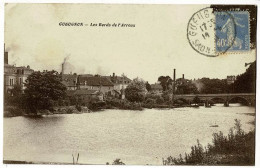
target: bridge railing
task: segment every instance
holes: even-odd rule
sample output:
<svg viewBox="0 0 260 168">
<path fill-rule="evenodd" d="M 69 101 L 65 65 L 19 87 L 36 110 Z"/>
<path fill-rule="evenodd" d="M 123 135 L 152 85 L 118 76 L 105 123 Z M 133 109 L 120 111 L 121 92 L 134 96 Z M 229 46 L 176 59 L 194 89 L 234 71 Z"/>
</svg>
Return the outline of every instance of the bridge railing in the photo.
<svg viewBox="0 0 260 168">
<path fill-rule="evenodd" d="M 177 94 L 173 96 L 178 97 L 196 97 L 194 96 L 203 97 L 217 97 L 215 96 L 220 97 L 235 96 L 254 96 L 257 94 L 253 93 L 224 93 L 220 94 Z"/>
</svg>

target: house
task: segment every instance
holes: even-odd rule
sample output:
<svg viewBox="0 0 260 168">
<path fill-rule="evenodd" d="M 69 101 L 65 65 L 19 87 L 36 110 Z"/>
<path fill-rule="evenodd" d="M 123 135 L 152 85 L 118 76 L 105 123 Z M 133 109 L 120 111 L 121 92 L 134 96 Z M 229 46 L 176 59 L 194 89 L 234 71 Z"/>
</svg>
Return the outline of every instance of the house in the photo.
<svg viewBox="0 0 260 168">
<path fill-rule="evenodd" d="M 104 95 L 107 92 L 114 90 L 114 85 L 110 80 L 105 77 L 97 75 L 90 77 L 87 76 L 87 77 L 79 75 L 77 79 L 77 89 L 85 89 L 99 91 L 103 93 Z"/>
<path fill-rule="evenodd" d="M 120 76 L 116 76 L 114 72 L 113 75 L 107 76 L 105 77 L 107 78 L 114 84 L 114 88 L 116 91 L 120 91 L 121 93 L 121 90 L 126 88 L 131 82 L 132 80 L 127 77 L 124 75 Z"/>
<path fill-rule="evenodd" d="M 77 80 L 78 76 L 75 74 L 62 74 L 62 82 L 67 88 L 67 90 L 76 90 L 77 88 Z"/>
<path fill-rule="evenodd" d="M 118 98 L 122 98 L 122 94 L 121 91 L 113 90 L 110 91 L 106 93 L 106 97 L 113 97 Z"/>
<path fill-rule="evenodd" d="M 31 69 L 29 65 L 27 67 L 23 66 L 17 67 L 14 65 L 9 65 L 8 62 L 8 52 L 4 51 L 4 91 L 9 93 L 14 87 L 14 85 L 18 85 L 21 87 L 22 91 L 24 91 L 26 87 L 24 85 L 28 76 L 34 72 L 35 71 Z"/>
</svg>

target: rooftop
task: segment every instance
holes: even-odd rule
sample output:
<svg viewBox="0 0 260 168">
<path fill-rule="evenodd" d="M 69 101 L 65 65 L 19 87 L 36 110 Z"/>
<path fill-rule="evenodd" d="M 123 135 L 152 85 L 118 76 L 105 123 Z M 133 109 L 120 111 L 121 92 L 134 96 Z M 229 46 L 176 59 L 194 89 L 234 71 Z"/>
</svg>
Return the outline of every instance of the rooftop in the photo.
<svg viewBox="0 0 260 168">
<path fill-rule="evenodd" d="M 67 94 L 68 96 L 79 95 L 92 95 L 98 94 L 102 93 L 96 90 L 91 90 L 83 89 L 81 90 L 67 90 Z"/>
<path fill-rule="evenodd" d="M 79 81 L 81 85 L 86 83 L 89 86 L 114 86 L 114 84 L 108 79 L 106 77 L 98 76 L 89 77 L 79 76 Z"/>
</svg>

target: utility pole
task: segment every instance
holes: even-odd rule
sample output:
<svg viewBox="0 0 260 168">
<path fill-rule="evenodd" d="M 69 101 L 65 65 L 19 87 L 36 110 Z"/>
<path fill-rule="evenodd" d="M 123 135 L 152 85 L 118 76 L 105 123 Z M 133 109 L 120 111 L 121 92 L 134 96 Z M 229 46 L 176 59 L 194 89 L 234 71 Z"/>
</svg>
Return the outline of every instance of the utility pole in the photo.
<svg viewBox="0 0 260 168">
<path fill-rule="evenodd" d="M 174 102 L 175 91 L 175 87 L 176 73 L 176 69 L 173 69 L 173 83 L 172 87 L 173 91 L 172 100 Z"/>
</svg>

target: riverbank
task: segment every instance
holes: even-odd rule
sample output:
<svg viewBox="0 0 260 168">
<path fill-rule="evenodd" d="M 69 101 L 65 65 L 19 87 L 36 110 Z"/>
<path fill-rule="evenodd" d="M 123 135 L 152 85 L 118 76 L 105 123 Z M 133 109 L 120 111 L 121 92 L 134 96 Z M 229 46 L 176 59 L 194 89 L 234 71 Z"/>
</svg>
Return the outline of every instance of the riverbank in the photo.
<svg viewBox="0 0 260 168">
<path fill-rule="evenodd" d="M 55 107 L 51 110 L 37 110 L 37 112 L 36 113 L 32 113 L 23 109 L 18 108 L 14 106 L 6 106 L 8 107 L 4 107 L 4 117 L 15 117 L 20 116 L 35 117 L 45 115 L 63 114 L 73 114 L 88 113 L 92 112 L 88 107 L 84 106 L 82 106 L 79 108 L 76 106 L 65 106 Z"/>
<path fill-rule="evenodd" d="M 234 166 L 255 166 L 255 130 L 246 133 L 242 130 L 240 120 L 235 119 L 235 125 L 232 129 L 231 127 L 229 133 L 226 137 L 221 131 L 213 134 L 213 144 L 209 144 L 204 148 L 197 139 L 197 145 L 191 146 L 191 151 L 189 154 L 185 154 L 184 158 L 180 153 L 179 158 L 175 158 L 170 156 L 163 160 L 163 165 L 211 165 Z"/>
<path fill-rule="evenodd" d="M 35 117 L 43 115 L 64 114 L 77 114 L 84 113 L 97 112 L 108 109 L 130 110 L 143 111 L 141 110 L 148 109 L 165 109 L 184 108 L 189 107 L 194 108 L 205 107 L 204 103 L 194 104 L 190 104 L 192 105 L 186 104 L 159 103 L 153 102 L 155 103 L 139 102 L 131 102 L 125 99 L 124 100 L 120 99 L 107 99 L 106 101 L 100 102 L 91 102 L 84 106 L 77 105 L 69 106 L 60 106 L 54 107 L 49 110 L 45 109 L 46 110 L 39 110 L 38 109 L 36 113 L 32 113 L 29 111 L 24 110 L 26 109 L 21 109 L 15 106 L 5 106 L 4 109 L 4 117 L 28 116 Z M 207 108 L 211 107 L 216 105 L 212 104 L 211 106 L 207 106 Z"/>
</svg>

